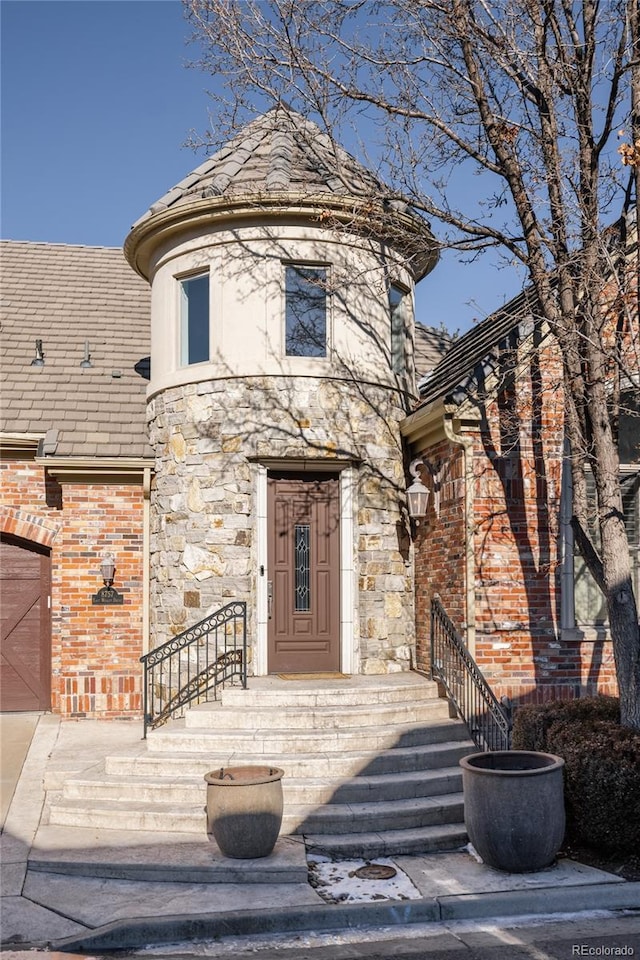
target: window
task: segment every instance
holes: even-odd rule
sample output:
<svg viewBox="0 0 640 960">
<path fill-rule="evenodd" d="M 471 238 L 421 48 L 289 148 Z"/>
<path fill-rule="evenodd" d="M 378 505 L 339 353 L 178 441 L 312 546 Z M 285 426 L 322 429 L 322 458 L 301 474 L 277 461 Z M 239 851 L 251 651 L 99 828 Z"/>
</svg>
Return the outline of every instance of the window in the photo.
<svg viewBox="0 0 640 960">
<path fill-rule="evenodd" d="M 631 550 L 631 556 L 633 568 L 633 582 L 636 599 L 640 598 L 640 472 L 633 476 L 625 477 L 622 483 L 623 509 L 628 538 Z"/>
<path fill-rule="evenodd" d="M 389 301 L 391 324 L 391 363 L 393 372 L 399 374 L 405 372 L 405 340 L 407 333 L 407 291 L 393 284 L 389 288 Z"/>
<path fill-rule="evenodd" d="M 181 362 L 183 366 L 198 363 L 209 360 L 209 273 L 180 280 L 180 313 L 181 335 Z"/>
<path fill-rule="evenodd" d="M 304 357 L 325 357 L 327 353 L 326 293 L 327 269 L 323 267 L 300 265 L 287 265 L 285 269 L 285 343 L 286 355 Z"/>
<path fill-rule="evenodd" d="M 584 625 L 601 625 L 607 622 L 607 610 L 605 600 L 576 547 L 573 558 L 575 617 L 576 623 Z M 636 597 L 640 596 L 640 476 L 637 472 L 621 476 L 623 511 L 631 555 L 633 584 Z M 589 531 L 597 548 L 599 545 L 599 537 L 596 518 L 596 497 L 595 482 L 589 473 L 587 479 L 589 498 L 593 504 L 590 514 Z"/>
<path fill-rule="evenodd" d="M 310 599 L 310 532 L 311 528 L 309 524 L 295 524 L 295 576 L 294 580 L 295 592 L 295 612 L 307 612 L 311 610 Z"/>
<path fill-rule="evenodd" d="M 607 612 L 605 600 L 573 542 L 573 534 L 570 527 L 572 492 L 570 471 L 567 467 L 563 477 L 563 519 L 565 556 L 563 574 L 562 609 L 562 622 L 564 627 L 605 625 L 607 621 Z M 633 585 L 636 597 L 640 596 L 640 473 L 638 460 L 640 452 L 640 405 L 637 389 L 623 391 L 621 399 L 621 413 L 619 421 L 619 451 L 621 464 L 620 477 L 623 513 L 631 553 Z M 587 473 L 587 490 L 590 503 L 589 518 L 589 531 L 595 545 L 599 548 L 599 538 L 595 481 L 591 474 Z"/>
</svg>

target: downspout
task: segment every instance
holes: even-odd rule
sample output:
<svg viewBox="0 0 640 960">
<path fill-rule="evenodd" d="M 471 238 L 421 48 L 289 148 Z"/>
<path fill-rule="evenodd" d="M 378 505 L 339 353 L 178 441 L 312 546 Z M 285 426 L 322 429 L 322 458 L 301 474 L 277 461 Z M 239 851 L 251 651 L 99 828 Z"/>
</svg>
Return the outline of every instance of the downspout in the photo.
<svg viewBox="0 0 640 960">
<path fill-rule="evenodd" d="M 475 657 L 476 637 L 475 576 L 475 563 L 474 540 L 475 525 L 474 520 L 474 496 L 473 451 L 474 443 L 472 437 L 462 435 L 458 430 L 454 429 L 452 417 L 446 414 L 442 421 L 446 437 L 454 444 L 463 447 L 465 488 L 464 509 L 465 547 L 465 596 L 467 635 L 467 645 L 471 655 Z"/>
<path fill-rule="evenodd" d="M 142 559 L 143 565 L 142 588 L 142 655 L 148 654 L 150 647 L 150 599 L 149 595 L 150 587 L 150 506 L 151 484 L 151 468 L 145 466 L 143 476 L 143 530 Z"/>
</svg>

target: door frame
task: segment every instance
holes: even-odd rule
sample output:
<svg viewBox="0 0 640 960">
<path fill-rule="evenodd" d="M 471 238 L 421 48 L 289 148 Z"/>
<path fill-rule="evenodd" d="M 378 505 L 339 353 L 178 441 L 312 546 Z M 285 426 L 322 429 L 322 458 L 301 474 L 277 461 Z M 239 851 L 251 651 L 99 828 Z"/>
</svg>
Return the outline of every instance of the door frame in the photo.
<svg viewBox="0 0 640 960">
<path fill-rule="evenodd" d="M 355 637 L 355 625 L 357 614 L 356 604 L 354 552 L 354 467 L 351 462 L 315 461 L 270 461 L 256 464 L 256 539 L 257 543 L 256 598 L 256 647 L 254 665 L 255 676 L 268 676 L 268 609 L 267 582 L 269 578 L 268 561 L 268 532 L 267 481 L 270 470 L 285 470 L 302 474 L 306 471 L 338 474 L 339 483 L 340 533 L 340 570 L 339 574 L 340 604 L 340 671 L 353 674 L 356 664 Z"/>
</svg>

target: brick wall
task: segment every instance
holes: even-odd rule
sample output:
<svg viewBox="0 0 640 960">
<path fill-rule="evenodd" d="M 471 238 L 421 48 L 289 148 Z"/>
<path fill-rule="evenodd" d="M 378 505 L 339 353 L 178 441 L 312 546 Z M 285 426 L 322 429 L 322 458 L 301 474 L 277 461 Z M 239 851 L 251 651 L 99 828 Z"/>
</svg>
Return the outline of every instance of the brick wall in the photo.
<svg viewBox="0 0 640 960">
<path fill-rule="evenodd" d="M 513 364 L 500 397 L 478 410 L 478 427 L 466 434 L 473 438 L 475 597 L 476 637 L 475 658 L 495 692 L 523 703 L 617 690 L 611 643 L 601 635 L 592 640 L 578 631 L 560 630 L 560 549 L 559 528 L 562 473 L 564 403 L 560 363 L 551 345 L 545 342 L 531 355 Z M 431 512 L 416 539 L 416 575 L 418 667 L 428 666 L 429 606 L 433 592 L 439 593 L 445 609 L 464 637 L 464 477 L 460 450 L 453 483 L 442 497 L 440 519 Z M 430 460 L 451 459 L 454 453 L 443 444 L 423 451 Z"/>
<path fill-rule="evenodd" d="M 52 711 L 66 717 L 124 718 L 141 716 L 142 706 L 140 656 L 142 652 L 143 520 L 143 486 L 134 482 L 65 482 L 61 484 L 45 475 L 43 468 L 30 461 L 8 460 L 2 462 L 3 531 L 48 546 L 51 552 L 51 579 Z M 102 585 L 99 568 L 104 553 L 112 553 L 116 564 L 115 588 L 124 596 L 123 606 L 94 606 L 90 599 Z"/>
<path fill-rule="evenodd" d="M 448 614 L 462 633 L 465 625 L 465 548 L 464 521 L 464 458 L 462 448 L 445 441 L 422 450 L 421 455 L 440 471 L 439 512 L 432 492 L 427 515 L 415 528 L 416 652 L 416 664 L 418 669 L 430 672 L 430 609 L 432 597 L 438 593 Z"/>
</svg>

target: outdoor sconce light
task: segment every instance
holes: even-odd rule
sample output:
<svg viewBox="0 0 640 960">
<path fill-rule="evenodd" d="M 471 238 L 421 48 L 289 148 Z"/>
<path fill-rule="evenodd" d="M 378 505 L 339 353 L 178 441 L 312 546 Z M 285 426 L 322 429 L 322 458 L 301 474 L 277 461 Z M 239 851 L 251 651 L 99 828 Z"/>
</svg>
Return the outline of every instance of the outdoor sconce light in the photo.
<svg viewBox="0 0 640 960">
<path fill-rule="evenodd" d="M 414 480 L 406 491 L 408 512 L 411 520 L 418 524 L 420 520 L 426 516 L 429 502 L 430 490 L 423 482 L 418 471 L 419 466 L 426 466 L 425 462 L 420 459 L 416 459 L 410 464 L 409 471 Z"/>
<path fill-rule="evenodd" d="M 116 569 L 114 559 L 112 555 L 108 554 L 104 556 L 100 566 L 100 573 L 103 579 L 104 585 L 96 594 L 92 595 L 92 603 L 95 605 L 104 605 L 123 604 L 123 596 L 116 591 L 112 586 Z"/>
</svg>

